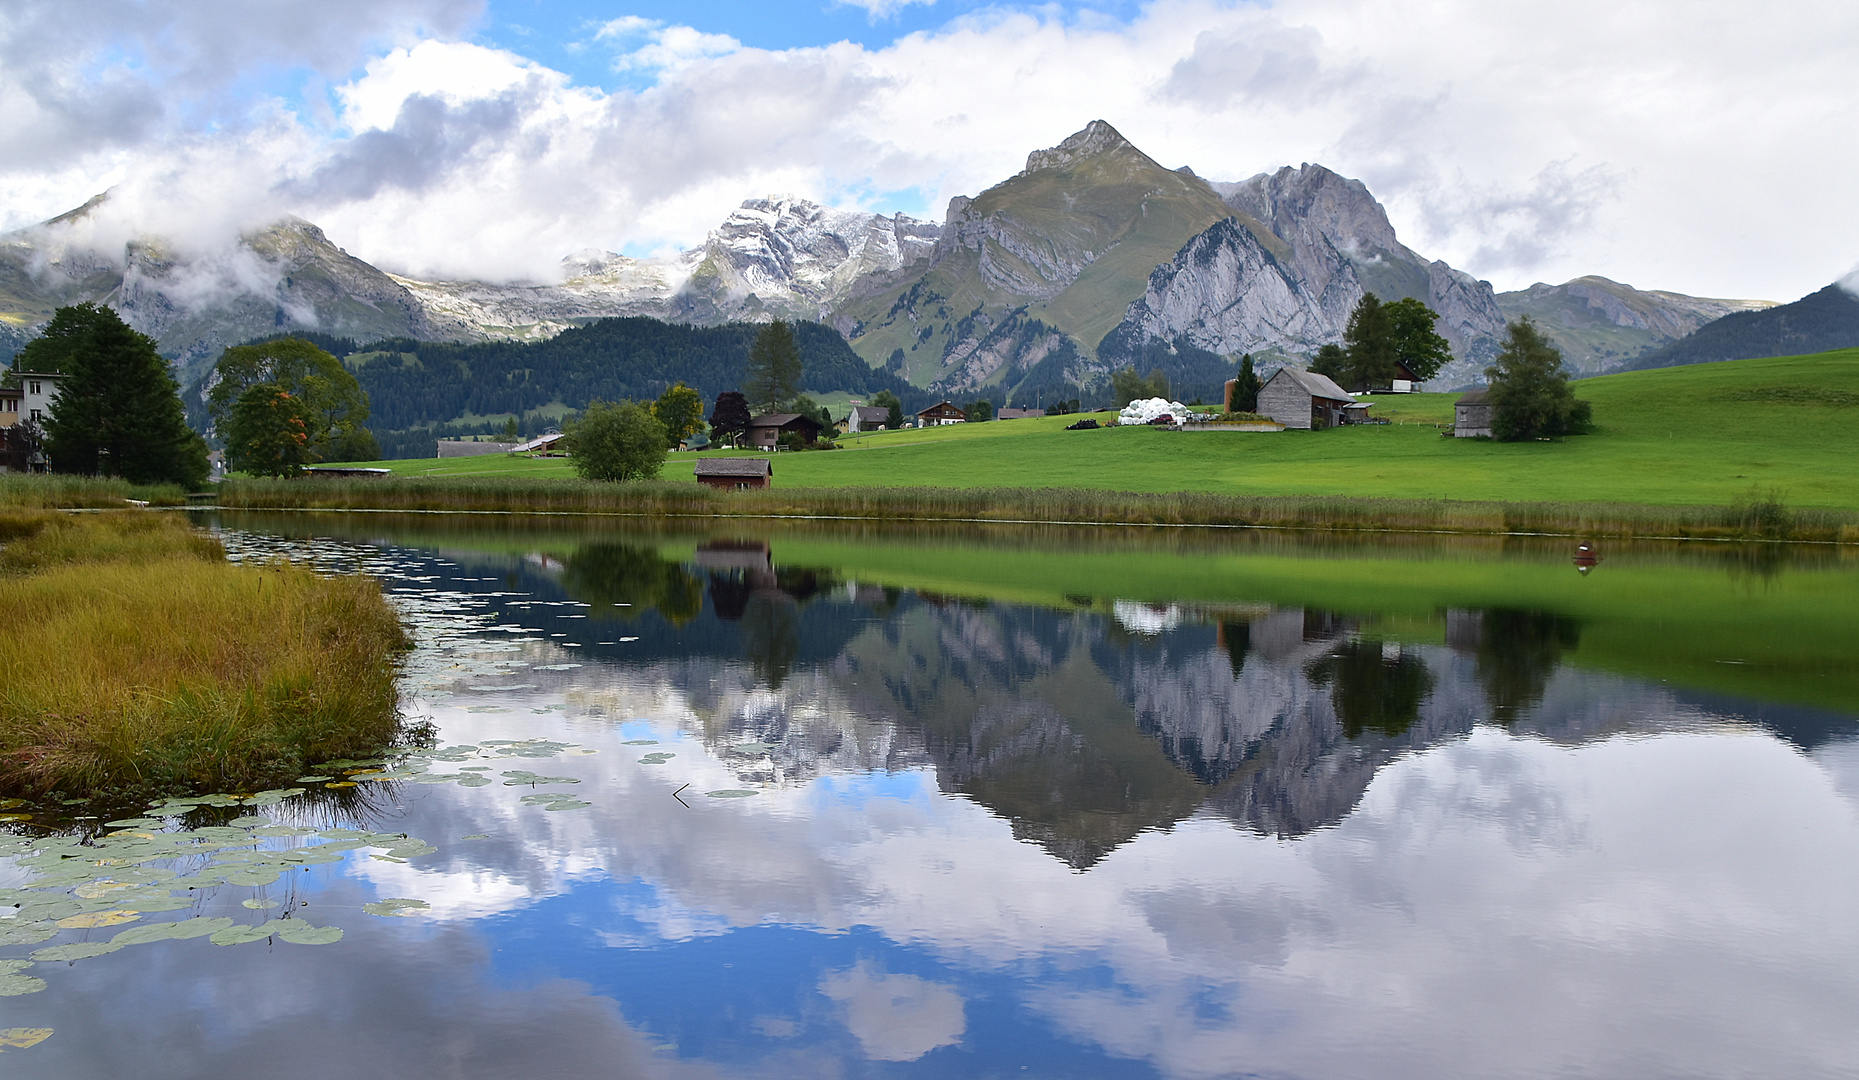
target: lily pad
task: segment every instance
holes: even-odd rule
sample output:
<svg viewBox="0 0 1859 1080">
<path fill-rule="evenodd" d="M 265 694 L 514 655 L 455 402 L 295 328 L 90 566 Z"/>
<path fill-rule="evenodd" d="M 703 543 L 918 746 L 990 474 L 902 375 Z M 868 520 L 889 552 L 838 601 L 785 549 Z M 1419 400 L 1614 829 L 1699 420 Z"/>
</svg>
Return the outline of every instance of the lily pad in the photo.
<svg viewBox="0 0 1859 1080">
<path fill-rule="evenodd" d="M 431 906 L 423 900 L 404 898 L 391 898 L 364 905 L 362 910 L 370 914 L 387 917 L 404 917 L 420 914 Z"/>
<path fill-rule="evenodd" d="M 284 925 L 277 930 L 277 936 L 282 940 L 297 945 L 323 945 L 332 944 L 342 939 L 344 931 L 337 927 L 318 927 L 297 919 L 285 920 Z"/>
<path fill-rule="evenodd" d="M 174 936 L 173 927 L 178 924 L 171 922 L 158 922 L 123 930 L 111 938 L 111 943 L 121 946 L 147 943 L 159 940 L 167 940 Z"/>
<path fill-rule="evenodd" d="M 20 996 L 41 991 L 46 988 L 46 983 L 37 977 L 20 974 L 0 975 L 0 997 Z M 0 1039 L 4 1039 L 6 1032 L 0 1030 Z M 5 1043 L 0 1043 L 0 1049 L 6 1049 Z"/>
<path fill-rule="evenodd" d="M 50 939 L 57 934 L 56 926 L 46 926 L 32 925 L 10 927 L 0 931 L 0 945 L 35 945 Z"/>
<path fill-rule="evenodd" d="M 114 828 L 143 829 L 159 829 L 165 826 L 165 821 L 158 818 L 140 817 L 110 821 L 105 823 L 105 827 Z"/>
<path fill-rule="evenodd" d="M 272 920 L 256 925 L 233 925 L 210 934 L 209 939 L 214 945 L 229 946 L 264 940 L 280 930 L 283 920 Z"/>
<path fill-rule="evenodd" d="M 29 1048 L 43 1041 L 54 1033 L 54 1028 L 11 1028 L 0 1030 L 0 1049 L 24 1049 Z"/>
<path fill-rule="evenodd" d="M 273 900 L 254 898 L 250 898 L 241 902 L 241 906 L 253 910 L 264 910 L 277 907 L 279 906 L 279 902 Z"/>
<path fill-rule="evenodd" d="M 757 795 L 758 791 L 747 789 L 724 789 L 707 792 L 707 797 L 716 798 L 743 798 Z"/>
<path fill-rule="evenodd" d="M 469 787 L 477 787 L 490 785 L 493 781 L 488 777 L 475 774 L 468 774 L 460 777 L 456 782 L 458 786 Z"/>
<path fill-rule="evenodd" d="M 181 920 L 167 924 L 170 928 L 169 936 L 176 939 L 188 939 L 211 935 L 234 926 L 234 920 L 222 917 L 216 918 L 197 917 L 192 919 Z"/>
<path fill-rule="evenodd" d="M 230 884 L 255 887 L 269 885 L 277 881 L 280 874 L 280 869 L 269 867 L 255 867 L 226 873 L 223 880 Z"/>
<path fill-rule="evenodd" d="M 57 925 L 64 929 L 83 929 L 113 926 L 135 921 L 141 917 L 137 911 L 119 910 L 108 910 L 95 912 L 81 913 L 57 920 Z"/>
<path fill-rule="evenodd" d="M 25 813 L 0 813 L 0 822 L 12 822 L 31 821 L 34 815 Z"/>
<path fill-rule="evenodd" d="M 103 955 L 119 950 L 124 946 L 111 942 L 96 941 L 65 944 L 38 950 L 31 954 L 34 961 L 41 962 L 71 961 Z"/>
<path fill-rule="evenodd" d="M 659 741 L 655 739 L 638 739 L 625 741 L 622 745 L 657 745 Z"/>
<path fill-rule="evenodd" d="M 274 823 L 268 818 L 261 815 L 244 815 L 226 822 L 229 827 L 247 827 L 268 826 Z"/>
<path fill-rule="evenodd" d="M 333 776 L 310 775 L 297 778 L 296 782 L 301 784 L 314 783 L 322 783 L 334 780 Z"/>
<path fill-rule="evenodd" d="M 653 765 L 665 763 L 676 756 L 674 753 L 662 752 L 657 752 L 648 754 L 639 759 L 639 763 Z"/>
<path fill-rule="evenodd" d="M 463 836 L 458 839 L 462 840 L 471 840 L 490 839 L 490 834 L 477 833 Z"/>
<path fill-rule="evenodd" d="M 355 781 L 337 781 L 325 785 L 325 787 L 331 789 L 352 788 L 358 786 Z"/>
</svg>

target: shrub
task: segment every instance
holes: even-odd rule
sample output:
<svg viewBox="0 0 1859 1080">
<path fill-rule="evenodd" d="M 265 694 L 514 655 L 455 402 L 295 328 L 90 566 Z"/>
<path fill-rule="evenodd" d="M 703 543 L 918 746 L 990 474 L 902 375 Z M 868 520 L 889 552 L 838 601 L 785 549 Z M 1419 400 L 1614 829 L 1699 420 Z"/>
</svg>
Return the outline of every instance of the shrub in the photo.
<svg viewBox="0 0 1859 1080">
<path fill-rule="evenodd" d="M 656 478 L 665 461 L 668 453 L 668 435 L 664 424 L 654 416 L 649 406 L 629 401 L 614 403 L 596 401 L 590 403 L 580 418 L 571 427 L 566 440 L 576 471 L 585 479 L 603 481 L 629 481 Z"/>
</svg>

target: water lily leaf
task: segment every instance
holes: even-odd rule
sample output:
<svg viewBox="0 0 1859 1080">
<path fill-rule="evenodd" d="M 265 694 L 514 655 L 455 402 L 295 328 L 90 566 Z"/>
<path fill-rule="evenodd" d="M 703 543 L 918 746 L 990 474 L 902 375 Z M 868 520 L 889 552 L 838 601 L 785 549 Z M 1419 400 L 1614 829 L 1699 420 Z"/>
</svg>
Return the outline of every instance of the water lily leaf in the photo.
<svg viewBox="0 0 1859 1080">
<path fill-rule="evenodd" d="M 111 943 L 121 946 L 147 943 L 159 940 L 166 940 L 173 937 L 173 927 L 178 924 L 172 922 L 159 922 L 131 928 L 120 932 L 111 938 Z"/>
<path fill-rule="evenodd" d="M 487 786 L 493 782 L 490 778 L 475 774 L 460 776 L 456 782 L 458 786 L 471 787 Z"/>
<path fill-rule="evenodd" d="M 133 883 L 110 880 L 90 881 L 73 889 L 73 894 L 82 899 L 95 899 L 106 896 L 110 893 L 138 887 Z"/>
<path fill-rule="evenodd" d="M 276 933 L 281 940 L 297 945 L 323 945 L 332 944 L 342 939 L 344 931 L 337 927 L 318 927 L 298 919 L 289 919 Z"/>
<path fill-rule="evenodd" d="M 164 896 L 155 898 L 138 897 L 123 902 L 133 904 L 133 909 L 144 914 L 181 910 L 193 906 L 194 900 L 185 897 Z"/>
<path fill-rule="evenodd" d="M 244 925 L 234 925 L 218 931 L 210 935 L 209 940 L 215 945 L 228 946 L 264 940 L 280 930 L 283 920 L 271 920 L 254 926 Z"/>
<path fill-rule="evenodd" d="M 34 961 L 42 962 L 71 961 L 103 955 L 120 950 L 123 946 L 110 942 L 97 941 L 65 944 L 38 950 L 31 954 Z"/>
<path fill-rule="evenodd" d="M 57 925 L 64 929 L 81 929 L 113 926 L 135 921 L 140 917 L 139 912 L 126 910 L 109 910 L 77 914 L 57 920 Z"/>
<path fill-rule="evenodd" d="M 392 898 L 364 905 L 362 910 L 370 914 L 387 917 L 402 917 L 420 914 L 431 906 L 423 900 L 404 898 Z"/>
<path fill-rule="evenodd" d="M 319 830 L 303 826 L 269 826 L 252 829 L 252 835 L 266 837 L 294 837 L 316 835 Z"/>
<path fill-rule="evenodd" d="M 673 753 L 663 752 L 656 752 L 643 756 L 638 761 L 643 764 L 662 764 L 677 756 Z"/>
<path fill-rule="evenodd" d="M 654 739 L 639 739 L 635 740 L 628 740 L 621 745 L 654 745 L 658 744 L 658 740 Z"/>
<path fill-rule="evenodd" d="M 275 883 L 280 875 L 280 870 L 272 867 L 254 867 L 225 874 L 223 880 L 230 884 L 256 887 Z"/>
<path fill-rule="evenodd" d="M 393 863 L 401 864 L 405 864 L 408 860 L 383 854 L 369 854 L 371 859 Z"/>
<path fill-rule="evenodd" d="M 188 939 L 211 935 L 234 926 L 234 919 L 221 917 L 214 918 L 198 917 L 193 919 L 181 920 L 166 924 L 170 929 L 169 936 L 176 939 Z"/>
<path fill-rule="evenodd" d="M 0 945 L 29 945 L 38 944 L 55 936 L 57 932 L 55 926 L 50 925 L 13 926 L 0 931 Z"/>
<path fill-rule="evenodd" d="M 277 804 L 304 793 L 306 789 L 298 787 L 281 789 L 272 789 L 259 792 L 248 797 L 248 804 L 256 806 Z"/>
<path fill-rule="evenodd" d="M 325 787 L 330 789 L 351 788 L 358 786 L 355 781 L 337 781 L 325 785 Z"/>
<path fill-rule="evenodd" d="M 122 819 L 106 822 L 105 826 L 111 828 L 127 828 L 158 829 L 164 827 L 165 822 L 159 818 L 141 817 Z"/>
<path fill-rule="evenodd" d="M 458 839 L 462 840 L 472 840 L 489 839 L 491 834 L 475 833 L 463 836 Z"/>
<path fill-rule="evenodd" d="M 334 779 L 334 776 L 310 775 L 297 778 L 296 782 L 301 784 L 314 783 L 322 783 Z"/>
<path fill-rule="evenodd" d="M 0 822 L 12 822 L 31 821 L 34 815 L 27 813 L 0 813 Z"/>
<path fill-rule="evenodd" d="M 241 827 L 268 826 L 273 824 L 272 820 L 264 816 L 255 814 L 251 815 L 244 815 L 233 819 L 226 823 L 228 827 Z"/>
<path fill-rule="evenodd" d="M 12 1028 L 0 1030 L 0 1050 L 9 1049 L 25 1049 L 36 1045 L 52 1035 L 55 1030 L 50 1028 Z"/>
<path fill-rule="evenodd" d="M 571 798 L 558 800 L 542 807 L 546 811 L 562 811 L 578 809 L 589 807 L 592 803 Z"/>
<path fill-rule="evenodd" d="M 46 988 L 46 984 L 43 980 L 33 976 L 15 974 L 0 976 L 0 997 L 19 996 L 38 992 Z M 0 1030 L 0 1039 L 5 1038 L 6 1032 Z M 0 1043 L 0 1049 L 6 1049 L 5 1043 Z M 7 1029 L 14 1031 L 26 1029 Z"/>
<path fill-rule="evenodd" d="M 713 798 L 742 798 L 757 795 L 758 791 L 746 789 L 724 789 L 707 792 L 707 796 Z"/>
<path fill-rule="evenodd" d="M 241 902 L 241 906 L 254 910 L 263 910 L 278 907 L 280 902 L 266 899 L 251 898 Z"/>
</svg>

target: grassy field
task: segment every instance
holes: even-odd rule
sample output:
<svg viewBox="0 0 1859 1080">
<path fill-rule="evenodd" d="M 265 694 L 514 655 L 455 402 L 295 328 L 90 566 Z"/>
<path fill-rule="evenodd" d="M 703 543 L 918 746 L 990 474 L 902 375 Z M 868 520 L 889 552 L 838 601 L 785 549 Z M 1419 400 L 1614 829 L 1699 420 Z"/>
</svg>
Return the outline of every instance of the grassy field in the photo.
<svg viewBox="0 0 1859 1080">
<path fill-rule="evenodd" d="M 405 636 L 374 581 L 361 577 L 327 580 L 295 567 L 239 567 L 228 564 L 218 543 L 176 515 L 139 511 L 75 515 L 40 510 L 0 508 L 0 586 L 7 598 L 7 618 L 0 621 L 0 789 L 10 794 L 121 797 L 158 791 L 223 790 L 287 783 L 316 761 L 377 752 L 400 732 L 393 670 Z"/>
<path fill-rule="evenodd" d="M 1245 434 L 1172 432 L 1142 427 L 1079 432 L 1063 431 L 1071 416 L 850 436 L 839 451 L 777 455 L 774 486 L 786 490 L 888 486 L 970 488 L 1071 488 L 1134 492 L 1197 492 L 1242 496 L 1302 496 L 1512 502 L 1611 503 L 1656 506 L 1722 506 L 1777 497 L 1791 507 L 1859 510 L 1859 469 L 1851 468 L 1859 442 L 1859 349 L 1810 356 L 1749 360 L 1607 376 L 1575 383 L 1578 395 L 1593 402 L 1597 431 L 1564 441 L 1511 444 L 1442 438 L 1436 425 L 1450 423 L 1452 395 L 1377 396 L 1373 411 L 1394 423 L 1324 431 Z M 386 462 L 399 476 L 572 476 L 567 460 L 500 457 Z M 682 480 L 691 476 L 693 454 L 674 454 L 661 475 Z"/>
</svg>

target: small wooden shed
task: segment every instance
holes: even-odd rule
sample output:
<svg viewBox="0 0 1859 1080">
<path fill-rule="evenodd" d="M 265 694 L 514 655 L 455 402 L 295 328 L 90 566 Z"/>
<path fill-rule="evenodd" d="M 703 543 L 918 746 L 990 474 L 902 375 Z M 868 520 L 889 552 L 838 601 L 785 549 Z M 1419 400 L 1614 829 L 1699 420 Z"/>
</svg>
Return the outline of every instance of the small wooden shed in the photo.
<svg viewBox="0 0 1859 1080">
<path fill-rule="evenodd" d="M 698 460 L 695 464 L 694 473 L 697 481 L 711 487 L 726 490 L 762 489 L 770 486 L 772 473 L 772 461 L 759 457 L 715 457 Z"/>
<path fill-rule="evenodd" d="M 1465 394 L 1456 401 L 1453 433 L 1454 437 L 1493 437 L 1492 422 L 1493 406 L 1489 399 L 1489 391 L 1485 388 L 1479 388 Z"/>
<path fill-rule="evenodd" d="M 1364 421 L 1369 404 L 1356 400 L 1327 376 L 1284 366 L 1266 379 L 1259 392 L 1256 412 L 1269 417 L 1288 428 L 1303 429 L 1321 428 Z"/>
<path fill-rule="evenodd" d="M 798 434 L 803 442 L 811 446 L 824 428 L 817 420 L 799 413 L 776 413 L 758 416 L 751 419 L 748 430 L 748 444 L 755 449 L 773 450 L 778 447 L 781 436 L 790 433 Z"/>
</svg>

